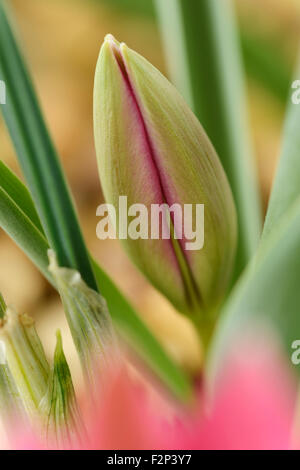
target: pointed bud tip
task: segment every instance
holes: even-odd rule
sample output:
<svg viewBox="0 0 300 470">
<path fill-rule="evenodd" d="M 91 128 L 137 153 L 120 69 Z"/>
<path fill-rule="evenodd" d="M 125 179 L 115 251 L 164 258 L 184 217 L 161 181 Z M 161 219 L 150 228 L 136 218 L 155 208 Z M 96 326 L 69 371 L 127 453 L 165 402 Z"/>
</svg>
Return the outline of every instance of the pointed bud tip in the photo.
<svg viewBox="0 0 300 470">
<path fill-rule="evenodd" d="M 118 48 L 120 47 L 120 43 L 117 41 L 113 35 L 109 33 L 109 34 L 106 35 L 104 39 L 104 43 L 108 43 L 109 44 L 117 47 Z"/>
<path fill-rule="evenodd" d="M 124 52 L 129 49 L 128 48 L 125 42 L 121 42 L 121 43 L 117 40 L 115 38 L 112 34 L 107 34 L 104 39 L 104 41 L 103 46 L 107 46 L 111 49 L 118 60 L 119 62 L 123 62 L 121 57 L 123 52 Z"/>
<path fill-rule="evenodd" d="M 60 354 L 63 353 L 63 343 L 62 338 L 61 331 L 62 330 L 58 329 L 56 331 L 56 349 L 55 347 L 56 354 Z"/>
<path fill-rule="evenodd" d="M 60 329 L 57 329 L 56 334 L 56 343 L 54 357 L 54 361 L 56 362 L 61 360 L 61 359 L 65 360 L 65 358 L 63 348 L 63 344 L 62 337 Z"/>
</svg>

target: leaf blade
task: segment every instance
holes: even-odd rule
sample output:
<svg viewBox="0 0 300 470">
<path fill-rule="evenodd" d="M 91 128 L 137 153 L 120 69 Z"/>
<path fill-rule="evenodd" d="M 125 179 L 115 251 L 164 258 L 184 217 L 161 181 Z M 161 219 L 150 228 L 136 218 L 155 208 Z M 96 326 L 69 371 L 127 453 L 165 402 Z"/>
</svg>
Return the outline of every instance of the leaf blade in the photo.
<svg viewBox="0 0 300 470">
<path fill-rule="evenodd" d="M 207 371 L 209 379 L 213 384 L 222 369 L 222 365 L 226 359 L 226 355 L 230 349 L 230 345 L 234 343 L 236 337 L 240 337 L 253 325 L 259 324 L 272 327 L 289 357 L 291 353 L 291 346 L 300 331 L 300 318 L 299 314 L 300 296 L 299 284 L 300 270 L 300 195 L 279 225 L 278 229 L 269 236 L 263 251 L 259 252 L 254 261 L 246 270 L 227 302 L 224 309 L 213 341 L 211 345 Z M 295 369 L 300 373 L 299 367 Z"/>
<path fill-rule="evenodd" d="M 0 1 L 0 73 L 6 84 L 7 103 L 1 106 L 5 121 L 15 147 L 18 158 L 30 190 L 50 245 L 55 251 L 61 264 L 79 270 L 89 285 L 95 289 L 96 285 L 85 244 L 78 223 L 68 186 L 65 180 L 61 166 L 45 125 L 32 84 L 22 57 L 7 18 L 3 0 Z"/>
<path fill-rule="evenodd" d="M 300 106 L 290 102 L 287 113 L 284 128 L 282 148 L 278 166 L 271 194 L 264 226 L 262 238 L 262 244 L 272 231 L 277 229 L 278 222 L 285 214 L 295 201 L 300 193 L 300 160 L 299 156 L 300 140 Z M 298 75 L 300 71 L 300 63 L 299 61 Z"/>
</svg>

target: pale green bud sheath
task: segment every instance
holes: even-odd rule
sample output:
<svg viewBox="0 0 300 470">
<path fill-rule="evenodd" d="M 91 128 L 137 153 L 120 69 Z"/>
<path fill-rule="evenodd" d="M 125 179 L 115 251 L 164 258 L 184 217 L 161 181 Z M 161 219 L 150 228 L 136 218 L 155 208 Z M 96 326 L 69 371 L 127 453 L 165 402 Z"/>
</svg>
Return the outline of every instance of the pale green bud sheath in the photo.
<svg viewBox="0 0 300 470">
<path fill-rule="evenodd" d="M 0 366 L 0 420 L 4 425 L 6 429 L 10 432 L 12 431 L 13 424 L 17 422 L 24 421 L 26 413 L 23 404 L 7 362 L 2 362 L 1 359 Z"/>
<path fill-rule="evenodd" d="M 37 416 L 40 403 L 47 389 L 49 373 L 49 367 L 44 350 L 35 328 L 34 321 L 28 314 L 18 315 L 12 308 L 6 307 L 4 316 L 1 320 L 0 331 L 0 340 L 4 345 L 7 364 L 14 383 L 23 402 L 27 410 L 32 417 Z"/>
<path fill-rule="evenodd" d="M 5 429 L 8 434 L 13 434 L 15 422 L 19 424 L 24 422 L 26 414 L 21 398 L 7 362 L 5 344 L 0 342 L 0 419 Z M 6 305 L 1 293 L 0 294 L 0 319 L 5 318 L 6 309 Z"/>
<path fill-rule="evenodd" d="M 106 302 L 100 294 L 87 286 L 77 271 L 71 269 L 58 266 L 55 253 L 49 249 L 48 254 L 50 262 L 49 266 L 49 270 L 54 279 L 62 301 L 69 326 L 75 346 L 77 350 L 85 377 L 88 382 L 92 386 L 90 391 L 92 392 L 98 384 L 100 372 L 102 368 L 110 365 L 113 359 L 113 354 L 117 349 L 115 333 L 107 307 Z"/>
<path fill-rule="evenodd" d="M 1 293 L 0 294 L 0 320 L 4 318 L 6 310 L 6 306 L 5 302 Z"/>
<path fill-rule="evenodd" d="M 46 439 L 49 445 L 61 448 L 72 448 L 79 444 L 80 440 L 84 435 L 84 429 L 76 398 L 70 370 L 63 350 L 62 340 L 60 331 L 57 331 L 57 341 L 55 350 L 53 367 L 50 375 L 47 392 L 40 405 L 41 414 L 46 417 L 45 427 L 46 429 Z"/>
<path fill-rule="evenodd" d="M 138 203 L 145 205 L 151 214 L 151 204 L 178 204 L 183 208 L 185 204 L 204 204 L 204 245 L 202 249 L 187 251 L 185 236 L 181 239 L 130 239 L 121 240 L 130 257 L 142 272 L 174 305 L 180 311 L 187 314 L 199 323 L 205 323 L 208 312 L 212 311 L 222 298 L 229 284 L 235 255 L 237 233 L 235 208 L 230 188 L 223 169 L 214 149 L 200 123 L 171 83 L 150 63 L 123 43 L 119 44 L 112 36 L 108 34 L 101 49 L 95 76 L 94 99 L 94 133 L 100 178 L 106 202 L 114 205 L 117 211 L 119 204 L 119 196 L 126 195 L 128 199 L 128 206 Z M 171 233 L 179 233 L 175 219 L 171 214 Z"/>
</svg>

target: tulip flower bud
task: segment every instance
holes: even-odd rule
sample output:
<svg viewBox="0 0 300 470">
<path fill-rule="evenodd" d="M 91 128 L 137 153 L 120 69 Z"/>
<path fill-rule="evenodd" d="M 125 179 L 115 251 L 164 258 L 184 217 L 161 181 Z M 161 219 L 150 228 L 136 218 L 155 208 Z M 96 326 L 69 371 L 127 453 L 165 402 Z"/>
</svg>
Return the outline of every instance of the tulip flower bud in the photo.
<svg viewBox="0 0 300 470">
<path fill-rule="evenodd" d="M 119 44 L 112 36 L 108 34 L 101 49 L 95 76 L 94 103 L 94 128 L 96 149 L 101 183 L 106 202 L 114 206 L 116 210 L 116 228 L 130 257 L 147 278 L 182 312 L 191 314 L 211 310 L 227 288 L 232 270 L 236 245 L 236 214 L 232 194 L 224 171 L 213 147 L 198 120 L 171 83 L 150 63 L 123 43 Z M 128 208 L 134 204 L 143 205 L 147 210 L 145 217 L 149 227 L 153 218 L 153 209 L 165 204 L 169 213 L 170 238 L 163 236 L 163 227 L 154 237 L 152 228 L 135 239 L 124 236 L 124 224 L 129 223 L 131 216 L 135 215 L 133 209 L 126 221 L 118 208 L 120 196 L 127 196 Z M 196 212 L 204 204 L 204 220 L 200 217 L 201 224 L 187 230 L 185 208 Z M 194 230 L 194 238 L 200 237 L 200 243 L 193 248 L 189 234 Z M 183 217 L 175 217 L 175 210 L 180 206 Z M 204 237 L 204 246 L 200 235 L 202 229 Z"/>
</svg>

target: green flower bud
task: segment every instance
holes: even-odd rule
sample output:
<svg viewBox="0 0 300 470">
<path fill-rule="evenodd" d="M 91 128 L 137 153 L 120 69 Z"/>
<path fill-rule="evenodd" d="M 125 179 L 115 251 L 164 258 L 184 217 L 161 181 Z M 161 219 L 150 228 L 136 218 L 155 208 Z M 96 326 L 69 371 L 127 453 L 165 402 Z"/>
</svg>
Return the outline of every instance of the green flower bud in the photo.
<svg viewBox="0 0 300 470">
<path fill-rule="evenodd" d="M 150 227 L 153 206 L 167 204 L 170 239 L 160 236 L 156 238 L 142 234 L 140 238 L 133 239 L 122 236 L 125 248 L 133 261 L 144 274 L 174 305 L 179 311 L 190 314 L 211 310 L 220 300 L 229 284 L 234 260 L 237 234 L 236 213 L 232 195 L 226 176 L 216 153 L 200 123 L 171 83 L 150 63 L 123 43 L 119 44 L 112 36 L 108 34 L 101 49 L 95 76 L 94 101 L 94 133 L 100 178 L 106 202 L 113 205 L 117 212 L 116 225 L 119 235 L 124 230 L 123 223 L 129 224 L 130 217 L 123 220 L 119 210 L 119 196 L 127 196 L 128 207 L 134 204 L 143 204 L 147 209 L 146 219 Z M 204 205 L 204 225 L 193 227 L 196 238 L 203 228 L 204 245 L 192 250 L 188 243 L 192 241 L 184 229 L 184 219 L 176 218 L 171 209 L 175 203 L 180 206 L 183 214 L 188 204 L 196 212 L 198 205 Z"/>
</svg>

